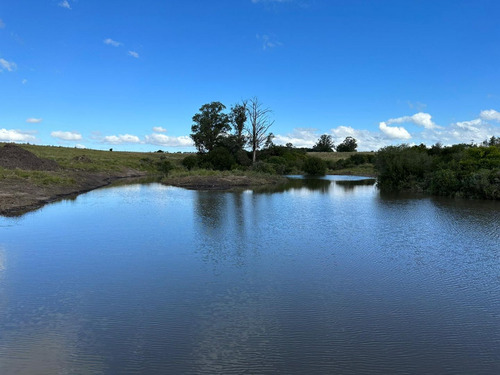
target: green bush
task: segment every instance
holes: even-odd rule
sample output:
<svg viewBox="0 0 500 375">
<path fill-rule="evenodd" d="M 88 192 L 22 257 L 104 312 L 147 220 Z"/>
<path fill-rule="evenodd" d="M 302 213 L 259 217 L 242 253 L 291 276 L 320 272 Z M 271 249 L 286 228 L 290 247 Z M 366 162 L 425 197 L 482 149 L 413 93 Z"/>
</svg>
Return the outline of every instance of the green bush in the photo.
<svg viewBox="0 0 500 375">
<path fill-rule="evenodd" d="M 308 175 L 325 175 L 326 173 L 327 166 L 326 162 L 321 159 L 317 157 L 311 156 L 313 157 L 309 157 L 305 160 L 303 168 L 304 168 L 304 172 Z"/>
<path fill-rule="evenodd" d="M 191 170 L 199 166 L 199 161 L 198 157 L 194 155 L 191 155 L 186 157 L 182 160 L 182 164 L 186 169 Z"/>
<path fill-rule="evenodd" d="M 168 175 L 170 171 L 174 168 L 172 164 L 169 160 L 162 160 L 157 163 L 157 168 L 158 170 L 166 175 Z"/>
<path fill-rule="evenodd" d="M 231 169 L 232 165 L 236 163 L 235 159 L 228 149 L 223 147 L 218 147 L 208 153 L 207 157 L 207 161 L 212 165 L 213 169 L 222 171 Z"/>
</svg>

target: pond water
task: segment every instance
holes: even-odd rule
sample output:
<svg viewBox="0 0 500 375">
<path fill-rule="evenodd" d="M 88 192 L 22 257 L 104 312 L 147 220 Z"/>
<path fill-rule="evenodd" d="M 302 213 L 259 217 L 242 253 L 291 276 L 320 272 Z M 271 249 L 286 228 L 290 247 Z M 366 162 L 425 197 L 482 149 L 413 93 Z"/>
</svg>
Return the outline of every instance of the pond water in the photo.
<svg viewBox="0 0 500 375">
<path fill-rule="evenodd" d="M 289 184 L 274 191 L 212 192 L 192 191 L 155 184 L 139 184 L 96 190 L 71 201 L 62 201 L 17 218 L 0 218 L 0 374 L 326 374 L 421 374 L 425 373 L 500 374 L 500 202 L 454 200 L 441 198 L 381 195 L 371 181 L 352 177 L 332 176 L 321 179 L 292 179 Z"/>
</svg>

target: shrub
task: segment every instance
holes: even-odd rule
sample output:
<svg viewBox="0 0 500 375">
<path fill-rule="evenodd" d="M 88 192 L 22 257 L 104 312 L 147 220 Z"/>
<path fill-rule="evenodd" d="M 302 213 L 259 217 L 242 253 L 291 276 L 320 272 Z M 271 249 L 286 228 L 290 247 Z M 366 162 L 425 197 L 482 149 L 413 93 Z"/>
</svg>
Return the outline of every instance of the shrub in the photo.
<svg viewBox="0 0 500 375">
<path fill-rule="evenodd" d="M 314 157 L 309 157 L 305 160 L 304 167 L 304 172 L 308 175 L 325 175 L 327 167 L 326 162 L 319 158 L 312 156 Z"/>
<path fill-rule="evenodd" d="M 166 175 L 170 174 L 169 173 L 173 168 L 173 166 L 171 162 L 167 160 L 164 160 L 157 163 L 157 168 L 158 170 Z"/>
<path fill-rule="evenodd" d="M 186 169 L 191 170 L 194 168 L 198 167 L 199 163 L 198 157 L 194 155 L 191 155 L 186 157 L 182 160 L 182 164 Z"/>
<path fill-rule="evenodd" d="M 236 163 L 235 159 L 228 149 L 222 147 L 218 147 L 208 153 L 207 157 L 208 161 L 213 167 L 214 169 L 219 170 L 230 170 L 232 165 Z"/>
</svg>

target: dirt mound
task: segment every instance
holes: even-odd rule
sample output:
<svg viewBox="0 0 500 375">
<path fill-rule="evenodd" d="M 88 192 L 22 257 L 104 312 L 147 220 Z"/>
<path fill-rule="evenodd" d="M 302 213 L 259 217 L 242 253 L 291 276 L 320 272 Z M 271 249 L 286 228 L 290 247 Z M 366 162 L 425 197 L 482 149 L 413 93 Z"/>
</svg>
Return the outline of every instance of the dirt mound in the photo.
<svg viewBox="0 0 500 375">
<path fill-rule="evenodd" d="M 11 169 L 15 169 L 17 168 L 27 170 L 56 170 L 60 167 L 55 161 L 39 158 L 34 154 L 14 144 L 6 144 L 5 146 L 0 148 L 0 167 Z"/>
</svg>

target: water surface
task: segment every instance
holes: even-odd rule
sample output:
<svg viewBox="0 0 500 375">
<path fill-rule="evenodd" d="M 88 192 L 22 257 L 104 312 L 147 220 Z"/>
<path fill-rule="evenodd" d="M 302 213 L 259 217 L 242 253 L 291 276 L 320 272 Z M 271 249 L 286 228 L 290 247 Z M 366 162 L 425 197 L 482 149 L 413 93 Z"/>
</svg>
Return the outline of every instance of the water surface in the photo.
<svg viewBox="0 0 500 375">
<path fill-rule="evenodd" d="M 5 374 L 209 374 L 218 373 L 285 374 L 435 373 L 500 374 L 500 207 L 498 202 L 472 201 L 405 196 L 381 195 L 370 180 L 339 176 L 313 180 L 293 179 L 288 186 L 271 191 L 217 192 L 192 191 L 155 184 L 134 185 L 96 190 L 71 201 L 62 201 L 18 218 L 0 218 L 0 373 Z"/>
</svg>

